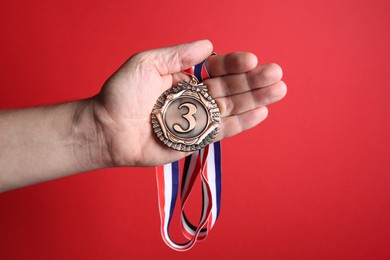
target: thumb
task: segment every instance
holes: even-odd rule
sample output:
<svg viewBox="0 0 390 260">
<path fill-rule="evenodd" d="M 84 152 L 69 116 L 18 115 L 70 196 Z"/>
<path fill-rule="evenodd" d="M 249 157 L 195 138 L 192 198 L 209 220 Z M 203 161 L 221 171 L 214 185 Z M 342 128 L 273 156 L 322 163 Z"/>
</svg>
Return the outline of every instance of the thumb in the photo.
<svg viewBox="0 0 390 260">
<path fill-rule="evenodd" d="M 146 57 L 150 58 L 150 61 L 157 71 L 162 75 L 173 74 L 189 68 L 199 63 L 208 57 L 212 52 L 213 47 L 212 43 L 208 40 L 200 40 L 194 42 L 181 44 L 169 47 L 161 48 L 148 51 L 143 53 Z"/>
</svg>

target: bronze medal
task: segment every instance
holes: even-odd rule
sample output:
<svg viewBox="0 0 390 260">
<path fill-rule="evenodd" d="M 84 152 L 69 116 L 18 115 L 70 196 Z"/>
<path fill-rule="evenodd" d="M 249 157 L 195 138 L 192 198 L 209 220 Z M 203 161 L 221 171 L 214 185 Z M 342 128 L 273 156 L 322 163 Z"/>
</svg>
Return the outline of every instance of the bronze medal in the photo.
<svg viewBox="0 0 390 260">
<path fill-rule="evenodd" d="M 194 151 L 203 148 L 212 142 L 219 130 L 220 126 L 220 111 L 214 99 L 208 94 L 207 87 L 202 83 L 198 83 L 194 80 L 188 82 L 182 81 L 177 86 L 167 90 L 159 97 L 153 108 L 151 116 L 153 129 L 159 139 L 173 149 L 181 151 Z"/>
</svg>

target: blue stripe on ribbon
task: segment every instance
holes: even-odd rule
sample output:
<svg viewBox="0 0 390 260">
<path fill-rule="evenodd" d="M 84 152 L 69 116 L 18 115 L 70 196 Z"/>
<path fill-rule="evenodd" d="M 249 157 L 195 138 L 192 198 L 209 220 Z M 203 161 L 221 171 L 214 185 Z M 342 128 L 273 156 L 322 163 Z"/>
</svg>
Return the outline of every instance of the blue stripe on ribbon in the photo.
<svg viewBox="0 0 390 260">
<path fill-rule="evenodd" d="M 202 70 L 203 64 L 207 61 L 205 60 L 200 63 L 194 66 L 194 75 L 200 83 L 201 82 L 203 81 L 202 74 Z"/>
<path fill-rule="evenodd" d="M 187 175 L 191 161 L 191 159 L 193 154 L 189 155 L 185 157 L 185 162 L 183 172 L 181 187 L 181 195 L 183 198 L 184 187 L 187 179 Z"/>
<path fill-rule="evenodd" d="M 178 192 L 179 180 L 179 161 L 176 161 L 171 163 L 172 171 L 172 194 L 171 199 L 170 214 L 168 224 L 168 226 L 170 222 L 173 215 L 174 210 Z"/>
<path fill-rule="evenodd" d="M 221 143 L 218 141 L 214 143 L 214 154 L 215 162 L 216 182 L 216 193 L 217 197 L 216 199 L 217 205 L 217 218 L 219 215 L 221 203 L 221 188 L 222 184 L 221 177 Z"/>
</svg>

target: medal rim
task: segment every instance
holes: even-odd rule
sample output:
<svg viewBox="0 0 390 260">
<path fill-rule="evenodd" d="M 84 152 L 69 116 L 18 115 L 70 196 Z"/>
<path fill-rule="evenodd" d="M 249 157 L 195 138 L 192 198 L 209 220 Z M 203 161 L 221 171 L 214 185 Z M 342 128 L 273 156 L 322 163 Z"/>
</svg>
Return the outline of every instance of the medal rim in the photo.
<svg viewBox="0 0 390 260">
<path fill-rule="evenodd" d="M 175 87 L 169 89 L 162 93 L 157 100 L 156 104 L 154 106 L 151 114 L 153 130 L 159 139 L 170 148 L 180 151 L 195 151 L 203 148 L 212 142 L 219 131 L 220 127 L 220 111 L 216 102 L 207 91 L 207 86 L 203 85 L 203 83 L 197 84 L 191 84 L 190 82 L 182 81 Z M 207 123 L 201 133 L 191 138 L 185 138 L 177 136 L 169 130 L 165 123 L 165 112 L 171 103 L 181 97 L 185 97 L 192 98 L 200 103 L 206 112 L 207 116 Z"/>
</svg>

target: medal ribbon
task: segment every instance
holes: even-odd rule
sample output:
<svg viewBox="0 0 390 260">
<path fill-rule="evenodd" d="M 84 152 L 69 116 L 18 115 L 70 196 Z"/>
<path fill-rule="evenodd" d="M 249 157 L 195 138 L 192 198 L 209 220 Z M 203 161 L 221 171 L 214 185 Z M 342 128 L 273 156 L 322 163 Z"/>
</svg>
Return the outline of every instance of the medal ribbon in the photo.
<svg viewBox="0 0 390 260">
<path fill-rule="evenodd" d="M 167 245 L 171 248 L 178 251 L 186 251 L 192 248 L 197 241 L 204 240 L 215 223 L 218 217 L 220 211 L 221 197 L 221 146 L 220 142 L 215 142 L 202 149 L 196 151 L 185 158 L 182 178 L 181 183 L 180 199 L 181 203 L 181 229 L 182 233 L 188 240 L 184 243 L 177 243 L 170 238 L 169 233 L 169 228 L 177 199 L 180 179 L 179 174 L 180 168 L 179 161 L 156 167 L 160 217 L 161 223 L 160 227 L 162 238 Z M 188 220 L 185 213 L 185 206 L 193 188 L 197 176 L 200 176 L 202 191 L 202 208 L 201 217 L 199 222 L 196 226 Z M 210 77 L 205 65 L 205 60 L 199 64 L 184 71 L 186 73 L 195 76 L 200 83 Z"/>
</svg>

